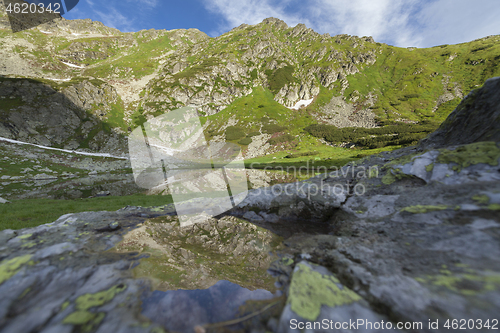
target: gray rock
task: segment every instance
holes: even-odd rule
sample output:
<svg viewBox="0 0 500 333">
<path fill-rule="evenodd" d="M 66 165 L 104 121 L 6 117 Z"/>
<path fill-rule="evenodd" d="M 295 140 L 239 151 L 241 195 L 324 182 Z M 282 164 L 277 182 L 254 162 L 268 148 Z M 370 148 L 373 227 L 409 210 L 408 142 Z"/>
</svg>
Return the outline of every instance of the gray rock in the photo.
<svg viewBox="0 0 500 333">
<path fill-rule="evenodd" d="M 498 130 L 498 120 L 500 116 L 500 77 L 489 78 L 485 83 L 484 86 L 471 92 L 464 98 L 460 104 L 447 118 L 436 131 L 427 138 L 421 142 L 420 146 L 424 148 L 434 147 L 434 148 L 452 145 L 464 144 L 482 141 L 500 141 L 500 133 Z"/>
<path fill-rule="evenodd" d="M 278 332 L 295 332 L 300 329 L 309 332 L 326 332 L 330 331 L 343 332 L 351 332 L 355 322 L 355 331 L 370 332 L 378 332 L 387 330 L 367 327 L 367 322 L 373 323 L 390 322 L 387 318 L 378 314 L 369 308 L 369 304 L 360 296 L 339 282 L 337 278 L 324 267 L 311 264 L 306 261 L 302 261 L 296 265 L 292 278 L 288 296 L 287 304 L 280 317 Z M 364 320 L 363 324 L 357 322 L 358 318 Z"/>
</svg>

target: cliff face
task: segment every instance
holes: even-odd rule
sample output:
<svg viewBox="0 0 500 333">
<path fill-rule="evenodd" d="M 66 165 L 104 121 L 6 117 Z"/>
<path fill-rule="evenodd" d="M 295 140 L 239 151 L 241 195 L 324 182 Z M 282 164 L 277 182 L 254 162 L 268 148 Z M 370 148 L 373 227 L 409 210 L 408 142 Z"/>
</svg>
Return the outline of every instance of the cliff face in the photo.
<svg viewBox="0 0 500 333">
<path fill-rule="evenodd" d="M 498 129 L 500 122 L 500 77 L 488 79 L 481 89 L 471 91 L 461 102 L 458 106 L 441 125 L 438 130 L 433 133 L 421 143 L 421 147 L 441 147 L 455 144 L 464 144 L 485 141 L 500 141 L 500 132 Z"/>
<path fill-rule="evenodd" d="M 121 101 L 114 88 L 108 84 L 97 80 L 89 81 L 85 80 L 57 91 L 50 86 L 31 79 L 10 79 L 2 78 L 0 82 L 0 103 L 5 106 L 0 112 L 0 136 L 43 145 L 69 149 L 80 149 L 113 153 L 118 155 L 126 153 L 125 147 L 126 141 L 123 135 L 124 131 L 117 127 L 106 126 L 102 119 L 112 116 L 119 109 Z"/>
</svg>

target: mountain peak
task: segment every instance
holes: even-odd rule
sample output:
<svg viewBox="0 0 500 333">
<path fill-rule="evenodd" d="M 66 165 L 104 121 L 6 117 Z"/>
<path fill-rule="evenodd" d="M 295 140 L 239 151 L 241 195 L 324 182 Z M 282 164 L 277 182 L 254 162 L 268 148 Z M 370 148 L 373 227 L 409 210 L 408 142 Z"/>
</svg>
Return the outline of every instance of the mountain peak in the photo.
<svg viewBox="0 0 500 333">
<path fill-rule="evenodd" d="M 275 25 L 282 28 L 287 29 L 288 27 L 288 25 L 282 20 L 277 18 L 271 17 L 265 19 L 260 23 L 263 24 L 268 24 Z"/>
</svg>

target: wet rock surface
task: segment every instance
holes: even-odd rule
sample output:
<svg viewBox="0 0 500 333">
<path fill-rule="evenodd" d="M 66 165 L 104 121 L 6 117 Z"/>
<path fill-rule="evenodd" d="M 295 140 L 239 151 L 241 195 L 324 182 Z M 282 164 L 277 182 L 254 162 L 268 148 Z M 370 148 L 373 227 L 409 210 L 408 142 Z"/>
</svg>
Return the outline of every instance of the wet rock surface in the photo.
<svg viewBox="0 0 500 333">
<path fill-rule="evenodd" d="M 19 231 L 5 230 L 0 233 L 0 294 L 4 296 L 0 302 L 0 332 L 24 332 L 39 331 L 62 332 L 86 331 L 109 332 L 158 332 L 164 328 L 176 331 L 192 332 L 195 325 L 231 320 L 238 312 L 238 307 L 248 300 L 266 300 L 276 297 L 274 279 L 265 272 L 274 258 L 268 253 L 280 244 L 280 238 L 265 230 L 233 217 L 226 217 L 203 224 L 180 228 L 172 205 L 151 209 L 131 206 L 116 212 L 91 212 L 65 215 L 53 223 Z"/>
<path fill-rule="evenodd" d="M 166 216 L 149 220 L 145 224 L 126 235 L 121 243 L 117 245 L 115 251 L 122 252 L 128 252 L 135 251 L 148 254 L 149 258 L 144 260 L 141 266 L 134 269 L 134 274 L 138 277 L 147 277 L 153 280 L 155 289 L 161 290 L 184 289 L 204 289 L 210 287 L 220 280 L 229 280 L 245 288 L 274 290 L 274 280 L 265 273 L 274 257 L 268 254 L 279 247 L 282 239 L 269 231 L 234 217 L 228 216 L 189 226 L 181 227 L 176 216 Z"/>
</svg>

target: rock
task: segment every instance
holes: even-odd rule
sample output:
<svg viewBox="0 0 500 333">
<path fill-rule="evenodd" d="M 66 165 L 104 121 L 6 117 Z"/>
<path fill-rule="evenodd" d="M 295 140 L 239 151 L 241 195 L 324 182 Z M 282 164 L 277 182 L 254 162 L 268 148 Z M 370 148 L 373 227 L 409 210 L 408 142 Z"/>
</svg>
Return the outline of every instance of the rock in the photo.
<svg viewBox="0 0 500 333">
<path fill-rule="evenodd" d="M 0 204 L 4 204 L 9 203 L 11 202 L 7 200 L 0 197 Z"/>
<path fill-rule="evenodd" d="M 346 321 L 350 318 L 371 318 L 375 321 L 388 320 L 382 316 L 390 316 L 391 321 L 422 323 L 421 331 L 426 331 L 428 321 L 444 323 L 453 318 L 488 318 L 500 310 L 497 300 L 500 295 L 500 250 L 497 239 L 500 223 L 500 178 L 499 174 L 500 156 L 500 142 L 484 141 L 485 137 L 498 138 L 499 128 L 477 126 L 477 119 L 463 124 L 458 107 L 439 130 L 418 147 L 410 147 L 368 157 L 360 161 L 344 166 L 339 174 L 348 184 L 364 187 L 362 195 L 351 195 L 331 217 L 332 233 L 321 237 L 297 235 L 289 238 L 285 243 L 296 258 L 301 258 L 303 253 L 310 255 L 310 260 L 330 268 L 330 273 L 325 269 L 313 279 L 314 266 L 302 263 L 295 266 L 291 279 L 287 305 L 281 316 L 279 330 L 290 331 L 290 319 L 305 324 L 325 318 L 339 318 L 333 321 Z M 316 290 L 312 286 L 324 284 L 321 280 L 333 273 L 331 281 L 342 283 L 352 297 L 348 299 L 351 304 L 361 303 L 347 307 L 328 305 L 326 290 L 337 290 L 333 287 Z M 492 109 L 477 104 L 478 119 L 490 119 Z M 475 93 L 483 97 L 498 80 L 491 80 Z M 477 129 L 477 136 L 460 138 L 455 130 L 467 133 Z M 482 102 L 487 105 L 498 96 L 492 96 Z M 379 172 L 359 173 L 377 167 Z M 468 96 L 460 105 L 467 105 Z M 318 327 L 310 331 L 321 331 Z"/>
<path fill-rule="evenodd" d="M 232 210 L 232 214 L 241 215 L 252 210 L 274 215 L 279 217 L 282 220 L 296 220 L 306 218 L 314 220 L 323 220 L 328 216 L 346 200 L 348 189 L 332 181 L 324 182 L 323 175 L 305 181 L 289 184 L 279 184 L 269 187 L 250 190 L 247 196 L 237 207 Z"/>
<path fill-rule="evenodd" d="M 115 226 L 115 222 L 122 224 L 126 221 L 135 220 L 132 224 L 126 222 L 126 230 L 134 228 L 135 224 L 144 221 L 133 214 L 124 211 L 115 213 L 103 212 L 94 212 L 64 215 L 55 222 L 20 232 L 5 230 L 0 232 L 0 252 L 3 258 L 0 264 L 0 294 L 4 296 L 0 301 L 0 322 L 4 332 L 41 331 L 57 331 L 65 327 L 75 328 L 84 327 L 88 330 L 95 331 L 99 328 L 125 332 L 138 332 L 131 327 L 141 327 L 140 332 L 152 332 L 159 327 L 153 323 L 139 324 L 140 309 L 138 299 L 151 287 L 146 281 L 133 279 L 129 268 L 137 263 L 138 258 L 127 254 L 110 253 L 104 254 L 106 250 L 116 245 L 122 238 Z M 96 232 L 91 229 L 108 226 L 111 230 L 107 233 Z M 152 212 L 143 210 L 147 216 Z M 117 220 L 114 222 L 105 222 L 111 219 Z"/>
<path fill-rule="evenodd" d="M 498 120 L 500 116 L 500 77 L 496 77 L 487 80 L 483 87 L 472 91 L 465 97 L 459 105 L 446 119 L 437 130 L 420 143 L 421 148 L 438 148 L 451 145 L 465 144 L 482 141 L 500 141 L 500 133 L 498 130 Z"/>
<path fill-rule="evenodd" d="M 311 331 L 326 331 L 330 330 L 345 331 L 352 327 L 352 322 L 356 323 L 355 329 L 365 332 L 378 332 L 384 329 L 365 329 L 366 322 L 379 323 L 383 321 L 388 322 L 388 318 L 380 315 L 369 308 L 369 304 L 356 293 L 340 283 L 338 279 L 324 267 L 302 261 L 295 266 L 289 289 L 287 304 L 280 317 L 278 332 L 295 332 L 299 329 Z M 363 323 L 357 322 L 358 319 L 363 319 Z M 343 323 L 348 323 L 347 326 L 342 327 Z M 318 327 L 315 323 L 322 323 Z"/>
<path fill-rule="evenodd" d="M 253 211 L 247 211 L 243 216 L 243 218 L 251 222 L 261 222 L 264 220 L 263 217 L 262 217 L 258 215 Z"/>
<path fill-rule="evenodd" d="M 35 180 L 44 180 L 57 179 L 57 176 L 45 174 L 46 173 L 40 173 L 42 174 L 37 174 L 32 178 Z"/>
</svg>

